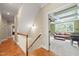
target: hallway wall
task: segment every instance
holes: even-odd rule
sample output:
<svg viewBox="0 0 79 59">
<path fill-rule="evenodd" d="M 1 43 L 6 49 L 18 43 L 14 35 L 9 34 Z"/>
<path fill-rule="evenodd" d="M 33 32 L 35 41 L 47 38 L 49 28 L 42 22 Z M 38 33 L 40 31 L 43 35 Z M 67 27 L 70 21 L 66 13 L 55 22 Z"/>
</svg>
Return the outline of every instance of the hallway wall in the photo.
<svg viewBox="0 0 79 59">
<path fill-rule="evenodd" d="M 5 20 L 7 19 L 3 19 L 0 14 L 0 41 L 4 41 L 2 40 L 10 36 L 11 36 L 11 28 L 10 24 Z"/>
<path fill-rule="evenodd" d="M 21 33 L 26 33 L 27 34 L 28 33 L 29 37 L 28 35 L 29 38 L 27 39 L 31 41 L 29 43 L 30 45 L 33 41 L 33 38 L 31 37 L 29 33 L 30 33 L 31 28 L 29 27 L 32 25 L 35 18 L 35 16 L 37 13 L 39 9 L 39 5 L 38 4 L 34 4 L 28 3 L 30 4 L 25 3 L 27 4 L 23 4 L 20 9 L 18 15 L 17 23 L 18 21 L 17 27 L 17 31 Z M 21 36 L 22 37 L 18 37 L 18 42 L 21 47 L 25 53 L 26 49 L 26 38 Z"/>
<path fill-rule="evenodd" d="M 16 23 L 17 21 L 16 27 L 17 25 L 17 32 L 21 33 L 25 31 L 24 27 L 25 29 L 24 24 L 26 24 L 22 22 L 25 21 L 21 18 L 25 15 L 22 14 L 23 8 L 24 7 L 20 7 L 20 8 L 16 17 L 17 17 L 16 20 L 17 18 Z M 26 38 L 27 37 L 23 36 L 18 35 L 17 38 L 17 44 L 20 46 L 24 53 L 26 53 Z"/>
</svg>

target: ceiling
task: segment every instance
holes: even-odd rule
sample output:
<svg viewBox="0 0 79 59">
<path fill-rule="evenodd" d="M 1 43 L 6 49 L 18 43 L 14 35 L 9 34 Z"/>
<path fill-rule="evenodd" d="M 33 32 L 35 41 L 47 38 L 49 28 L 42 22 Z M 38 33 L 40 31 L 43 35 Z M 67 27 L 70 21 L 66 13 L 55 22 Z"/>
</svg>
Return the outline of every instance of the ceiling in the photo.
<svg viewBox="0 0 79 59">
<path fill-rule="evenodd" d="M 24 5 L 21 3 L 0 3 L 0 12 L 2 16 L 3 21 L 4 20 L 8 20 L 7 21 L 12 23 L 13 21 L 14 23 L 14 17 L 16 16 L 21 5 Z M 27 13 L 28 11 L 27 16 L 29 19 L 30 15 L 29 17 L 30 11 L 31 13 L 34 8 L 37 10 L 35 11 L 32 12 L 36 13 L 36 11 L 40 8 L 44 6 L 46 4 L 38 3 L 33 4 L 35 3 L 24 3 L 24 4 L 26 7 L 25 11 L 27 9 Z M 32 10 L 28 10 L 30 8 Z M 28 8 L 28 6 L 29 6 L 29 7 Z"/>
<path fill-rule="evenodd" d="M 16 4 L 6 3 L 0 3 L 0 12 L 3 20 L 5 20 L 12 23 L 14 20 L 14 16 L 18 14 L 17 13 L 19 9 L 22 4 L 18 4 L 14 3 Z"/>
</svg>

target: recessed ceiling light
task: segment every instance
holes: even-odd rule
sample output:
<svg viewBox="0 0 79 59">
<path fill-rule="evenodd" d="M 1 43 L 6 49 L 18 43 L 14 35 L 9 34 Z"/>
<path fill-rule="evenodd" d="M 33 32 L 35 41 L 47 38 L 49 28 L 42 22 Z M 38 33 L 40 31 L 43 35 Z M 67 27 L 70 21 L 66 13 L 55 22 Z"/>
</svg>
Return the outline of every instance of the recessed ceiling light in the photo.
<svg viewBox="0 0 79 59">
<path fill-rule="evenodd" d="M 7 11 L 7 15 L 10 15 L 9 11 L 8 13 Z"/>
</svg>

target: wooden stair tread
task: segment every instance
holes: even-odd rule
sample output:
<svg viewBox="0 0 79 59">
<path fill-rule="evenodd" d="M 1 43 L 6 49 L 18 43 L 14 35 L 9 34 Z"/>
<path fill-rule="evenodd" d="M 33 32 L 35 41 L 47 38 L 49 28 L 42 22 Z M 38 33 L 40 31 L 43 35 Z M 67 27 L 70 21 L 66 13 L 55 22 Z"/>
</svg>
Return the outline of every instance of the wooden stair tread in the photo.
<svg viewBox="0 0 79 59">
<path fill-rule="evenodd" d="M 29 52 L 29 56 L 53 56 L 57 55 L 53 52 L 47 50 L 43 48 L 38 48 L 40 49 L 37 49 L 31 52 Z"/>
<path fill-rule="evenodd" d="M 24 56 L 25 54 L 21 49 L 16 43 L 16 42 L 11 39 L 13 38 L 9 38 L 7 39 L 0 44 L 0 56 Z"/>
</svg>

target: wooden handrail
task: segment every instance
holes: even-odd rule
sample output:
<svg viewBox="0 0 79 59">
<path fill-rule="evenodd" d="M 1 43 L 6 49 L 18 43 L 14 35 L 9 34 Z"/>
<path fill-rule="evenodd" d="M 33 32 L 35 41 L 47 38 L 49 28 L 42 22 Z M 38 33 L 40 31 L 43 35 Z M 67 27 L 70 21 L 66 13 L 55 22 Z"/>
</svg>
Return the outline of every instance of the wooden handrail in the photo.
<svg viewBox="0 0 79 59">
<path fill-rule="evenodd" d="M 20 35 L 27 36 L 29 34 L 21 33 L 18 32 L 17 34 Z"/>
<path fill-rule="evenodd" d="M 39 34 L 33 42 L 29 47 L 28 49 L 30 49 L 38 39 L 38 37 L 39 39 L 42 34 Z"/>
</svg>

